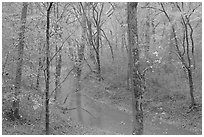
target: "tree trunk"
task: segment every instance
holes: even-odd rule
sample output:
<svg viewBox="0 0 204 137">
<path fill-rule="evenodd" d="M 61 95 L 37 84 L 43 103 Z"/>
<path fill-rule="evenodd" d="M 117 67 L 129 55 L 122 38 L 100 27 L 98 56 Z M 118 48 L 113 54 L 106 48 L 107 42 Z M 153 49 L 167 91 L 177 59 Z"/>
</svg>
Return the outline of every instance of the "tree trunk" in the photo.
<svg viewBox="0 0 204 137">
<path fill-rule="evenodd" d="M 58 48 L 57 39 L 62 37 L 60 36 L 62 35 L 58 34 L 57 30 L 60 29 L 58 25 L 57 24 L 55 28 L 56 38 L 55 36 L 56 44 L 55 42 L 56 46 L 56 52 L 58 52 L 56 56 L 56 65 L 55 80 L 55 101 L 58 101 L 56 100 L 60 101 L 60 98 L 59 98 L 61 90 L 60 80 L 61 72 L 61 64 L 62 60 L 61 49 Z M 56 16 L 57 20 L 59 18 L 58 3 L 56 3 Z M 57 51 L 60 50 L 59 52 Z"/>
<path fill-rule="evenodd" d="M 147 9 L 146 24 L 145 23 L 146 28 L 145 33 L 145 43 L 144 48 L 146 61 L 149 61 L 149 56 L 150 42 L 150 16 L 149 18 L 150 14 L 150 13 L 149 9 Z M 149 4 L 147 1 L 146 6 L 149 6 Z"/>
<path fill-rule="evenodd" d="M 77 81 L 76 86 L 76 100 L 77 110 L 78 120 L 82 123 L 83 123 L 83 119 L 81 109 L 81 70 L 80 66 L 75 69 L 77 69 L 76 76 Z"/>
<path fill-rule="evenodd" d="M 121 42 L 122 46 L 121 44 L 121 49 L 122 53 L 123 53 L 126 46 L 126 44 L 125 33 L 123 32 L 121 36 L 122 37 Z"/>
<path fill-rule="evenodd" d="M 24 47 L 25 42 L 24 44 L 25 25 L 26 23 L 27 11 L 28 3 L 24 2 L 23 5 L 21 16 L 21 26 L 19 36 L 18 53 L 17 67 L 16 71 L 15 88 L 15 98 L 13 102 L 13 112 L 14 118 L 20 119 L 18 118 L 20 118 L 19 111 L 19 105 L 20 101 L 18 97 L 18 96 L 20 93 L 21 86 L 22 82 L 21 84 L 22 74 L 23 61 Z"/>
<path fill-rule="evenodd" d="M 38 68 L 37 77 L 36 84 L 36 88 L 39 92 L 39 90 L 40 84 L 39 86 L 40 82 L 40 75 L 42 62 L 41 61 L 41 57 L 39 57 Z"/>
<path fill-rule="evenodd" d="M 84 6 L 83 5 L 81 2 L 81 8 L 84 8 L 84 10 L 82 14 L 81 23 L 82 23 L 81 25 L 82 29 L 81 38 L 81 44 L 79 45 L 77 45 L 77 59 L 75 63 L 76 67 L 76 81 L 77 79 L 76 88 L 76 100 L 77 110 L 78 118 L 81 123 L 83 123 L 83 119 L 81 111 L 81 79 L 82 65 L 84 58 L 84 52 L 86 40 L 86 17 L 85 19 L 87 4 L 86 6 L 86 2 Z"/>
<path fill-rule="evenodd" d="M 90 19 L 87 19 L 88 33 L 89 48 L 90 50 L 90 58 L 93 64 L 94 68 L 95 71 L 97 64 L 95 57 L 95 54 L 93 41 L 92 30 L 92 25 Z M 89 14 L 88 16 L 90 16 Z"/>
<path fill-rule="evenodd" d="M 97 32 L 96 45 L 96 53 L 97 67 L 97 71 L 99 78 L 99 82 L 101 79 L 101 72 L 100 59 L 100 33 L 99 35 L 100 31 L 98 24 L 97 25 Z"/>
<path fill-rule="evenodd" d="M 128 69 L 127 69 L 127 90 L 130 90 L 130 67 L 132 67 L 130 66 L 130 57 L 129 57 L 129 61 L 128 61 Z M 129 54 L 131 53 L 128 52 Z M 129 56 L 131 56 L 129 55 Z"/>
<path fill-rule="evenodd" d="M 132 102 L 133 120 L 133 129 L 132 134 L 135 135 L 139 135 L 143 134 L 143 111 L 141 105 L 141 96 L 142 98 L 141 83 L 139 74 L 139 51 L 137 26 L 137 7 L 138 3 L 130 3 L 130 1 L 127 5 L 128 16 L 127 20 L 128 24 L 128 40 L 129 50 L 128 48 L 129 54 L 129 69 L 130 85 L 130 89 L 132 93 Z"/>
<path fill-rule="evenodd" d="M 192 71 L 189 69 L 187 70 L 188 72 L 189 86 L 190 91 L 191 103 L 190 107 L 192 107 L 196 104 L 195 101 L 193 93 L 194 91 L 193 79 L 192 75 Z"/>
<path fill-rule="evenodd" d="M 139 71 L 139 63 L 135 63 L 139 61 L 139 52 L 137 48 L 136 48 L 132 50 L 133 58 L 133 73 L 132 71 L 133 78 L 132 82 L 133 90 L 133 95 L 134 93 L 132 102 L 133 107 L 133 111 L 135 111 L 135 115 L 133 115 L 134 120 L 135 118 L 135 123 L 132 124 L 134 124 L 133 127 L 133 134 L 136 135 L 142 135 L 143 133 L 143 118 L 142 101 L 142 97 L 141 80 L 139 74 L 140 74 Z"/>
<path fill-rule="evenodd" d="M 46 49 L 46 83 L 45 98 L 46 98 L 45 105 L 46 110 L 45 115 L 46 118 L 45 121 L 46 135 L 49 135 L 49 88 L 50 72 L 49 68 L 50 66 L 50 56 L 49 41 L 50 36 L 49 36 L 50 20 L 49 22 L 50 17 L 50 13 L 51 9 L 53 3 L 51 2 L 49 5 L 48 9 L 47 10 L 47 21 L 46 36 L 46 44 L 47 42 Z"/>
<path fill-rule="evenodd" d="M 60 80 L 61 72 L 61 65 L 62 59 L 61 54 L 59 51 L 59 56 L 56 57 L 56 67 L 55 82 L 55 88 L 56 86 L 55 95 L 55 100 L 59 100 L 61 98 L 59 98 L 61 90 Z"/>
<path fill-rule="evenodd" d="M 36 88 L 39 92 L 40 90 L 40 78 L 43 64 L 43 60 L 42 51 L 43 47 L 42 49 L 41 45 L 42 47 L 41 42 L 43 41 L 40 41 L 38 51 L 39 56 L 38 61 L 38 69 L 36 81 Z M 42 40 L 41 38 L 40 40 Z"/>
</svg>

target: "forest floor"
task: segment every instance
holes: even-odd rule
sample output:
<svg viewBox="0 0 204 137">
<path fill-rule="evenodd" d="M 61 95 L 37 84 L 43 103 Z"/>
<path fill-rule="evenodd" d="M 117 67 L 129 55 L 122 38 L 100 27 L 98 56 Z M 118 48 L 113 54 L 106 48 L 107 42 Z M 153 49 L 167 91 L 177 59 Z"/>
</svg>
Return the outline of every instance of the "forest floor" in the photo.
<svg viewBox="0 0 204 137">
<path fill-rule="evenodd" d="M 101 135 L 110 134 L 109 132 L 104 130 L 104 131 L 97 128 L 93 128 L 84 126 L 74 121 L 65 113 L 64 113 L 57 108 L 56 106 L 52 105 L 50 107 L 50 135 L 96 135 L 100 134 Z M 23 119 L 15 121 L 10 121 L 12 120 L 6 119 L 9 117 L 3 117 L 2 122 L 2 135 L 44 135 L 45 133 L 45 124 L 44 120 L 40 120 L 34 116 L 35 115 L 29 114 L 33 116 L 29 117 L 25 117 L 28 119 Z M 46 119 L 42 115 L 45 115 L 44 113 L 41 113 L 41 116 L 42 116 L 41 119 Z"/>
<path fill-rule="evenodd" d="M 104 119 L 101 119 L 103 127 L 95 125 L 81 124 L 76 120 L 70 117 L 72 115 L 67 114 L 52 104 L 50 106 L 50 134 L 57 135 L 85 135 L 122 134 L 131 134 L 131 122 L 132 118 L 131 113 L 131 94 L 129 90 L 122 84 L 114 84 L 109 81 L 103 81 L 99 82 L 91 78 L 86 78 L 82 85 L 82 99 L 89 103 L 93 105 L 94 103 L 90 102 L 90 100 L 98 101 L 93 108 L 98 111 L 98 108 L 101 107 L 102 114 L 98 114 L 93 111 L 93 115 L 99 115 L 99 117 L 105 114 Z M 188 110 L 189 100 L 183 94 L 178 92 L 168 93 L 161 93 L 158 89 L 157 92 L 151 93 L 146 94 L 144 98 L 144 130 L 145 134 L 197 134 L 202 135 L 202 113 L 201 106 L 191 111 Z M 10 121 L 7 116 L 5 118 L 3 113 L 2 126 L 2 134 L 5 135 L 34 135 L 45 134 L 44 113 L 42 113 L 42 109 L 35 109 L 30 112 L 30 107 L 28 113 L 32 113 L 30 115 L 25 117 L 27 118 L 19 121 Z M 86 95 L 90 99 L 84 99 Z M 39 119 L 39 112 L 41 113 Z M 38 116 L 35 116 L 36 113 Z M 90 107 L 89 105 L 87 109 Z M 74 115 L 77 113 L 73 113 Z"/>
<path fill-rule="evenodd" d="M 191 111 L 189 108 L 190 102 L 188 97 L 186 97 L 184 93 L 179 91 L 165 92 L 159 89 L 156 91 L 145 94 L 143 103 L 144 115 L 144 120 L 149 121 L 155 121 L 156 119 L 163 123 L 165 123 L 171 126 L 171 125 L 178 129 L 184 130 L 192 132 L 193 134 L 197 134 L 202 135 L 202 99 L 197 97 L 198 107 Z M 100 82 L 93 80 L 89 80 L 84 84 L 85 90 L 82 92 L 101 102 L 108 104 L 128 113 L 131 114 L 131 95 L 130 91 L 125 88 L 127 87 L 122 84 L 115 84 L 110 81 Z M 195 93 L 195 96 L 200 96 L 201 98 L 201 93 Z M 172 133 L 166 133 L 169 134 L 175 134 L 173 130 Z"/>
</svg>

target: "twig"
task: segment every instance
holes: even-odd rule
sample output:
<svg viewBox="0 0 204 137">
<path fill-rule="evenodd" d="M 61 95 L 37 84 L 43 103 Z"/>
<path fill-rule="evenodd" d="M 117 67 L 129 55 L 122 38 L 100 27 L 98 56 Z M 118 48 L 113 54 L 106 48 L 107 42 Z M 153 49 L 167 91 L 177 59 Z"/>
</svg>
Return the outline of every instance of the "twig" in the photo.
<svg viewBox="0 0 204 137">
<path fill-rule="evenodd" d="M 109 40 L 108 39 L 103 29 L 101 28 L 99 29 L 103 32 L 104 36 L 104 37 L 108 43 L 109 47 L 110 47 L 113 61 L 114 61 L 114 55 L 112 47 Z"/>
<path fill-rule="evenodd" d="M 49 62 L 51 62 L 57 54 L 58 52 L 62 50 L 62 48 L 67 40 L 69 39 L 71 35 L 67 37 L 59 48 L 60 49 L 56 52 L 55 53 L 52 57 Z"/>
<path fill-rule="evenodd" d="M 190 17 L 193 13 L 198 7 L 203 6 L 200 4 L 192 10 L 188 17 L 189 19 Z"/>
<path fill-rule="evenodd" d="M 93 70 L 85 57 L 84 58 L 84 59 L 87 65 L 90 69 L 92 72 Z"/>
<path fill-rule="evenodd" d="M 78 107 L 85 111 L 96 119 L 96 117 L 87 110 L 81 107 Z"/>
<path fill-rule="evenodd" d="M 69 108 L 65 108 L 58 106 L 56 107 L 63 110 L 63 111 L 67 111 L 72 110 L 79 108 L 85 111 L 89 114 L 96 119 L 96 118 L 92 113 L 85 109 L 79 106 L 80 107 Z"/>
<path fill-rule="evenodd" d="M 63 103 L 64 104 L 65 104 L 68 98 L 71 93 L 69 95 L 68 93 Z"/>
</svg>

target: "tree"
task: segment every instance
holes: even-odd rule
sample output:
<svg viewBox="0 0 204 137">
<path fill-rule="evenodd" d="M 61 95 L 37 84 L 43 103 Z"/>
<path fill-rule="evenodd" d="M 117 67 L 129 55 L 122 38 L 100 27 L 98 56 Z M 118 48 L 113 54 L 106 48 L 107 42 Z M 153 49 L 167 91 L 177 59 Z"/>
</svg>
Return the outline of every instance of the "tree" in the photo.
<svg viewBox="0 0 204 137">
<path fill-rule="evenodd" d="M 193 74 L 193 69 L 195 68 L 194 51 L 195 50 L 194 48 L 193 29 L 191 22 L 190 24 L 190 19 L 195 10 L 199 7 L 200 7 L 200 4 L 194 7 L 190 13 L 182 14 L 183 13 L 185 12 L 184 8 L 177 3 L 174 3 L 175 6 L 172 8 L 175 9 L 174 7 L 176 7 L 181 14 L 180 14 L 181 18 L 181 22 L 183 29 L 182 31 L 183 35 L 181 44 L 179 44 L 179 40 L 178 37 L 179 37 L 176 30 L 176 25 L 171 18 L 167 12 L 165 8 L 163 3 L 160 3 L 162 10 L 171 25 L 171 31 L 170 40 L 173 41 L 174 41 L 171 45 L 175 47 L 177 54 L 177 55 L 185 69 L 186 69 L 189 82 L 190 95 L 191 99 L 191 103 L 190 108 L 192 108 L 196 105 L 194 97 L 194 93 Z M 182 3 L 181 4 L 182 6 Z"/>
<path fill-rule="evenodd" d="M 81 121 L 83 124 L 83 119 L 81 111 L 82 107 L 81 106 L 81 78 L 82 68 L 84 57 L 84 52 L 86 40 L 86 17 L 85 19 L 86 13 L 85 14 L 86 10 L 87 5 L 85 2 L 83 6 L 83 3 L 78 3 L 80 4 L 81 12 L 81 21 L 80 21 L 82 33 L 81 34 L 81 39 L 80 43 L 77 44 L 77 57 L 75 61 L 76 77 L 77 82 L 76 85 L 76 99 L 77 109 L 79 121 Z"/>
<path fill-rule="evenodd" d="M 17 67 L 16 70 L 15 87 L 15 99 L 13 101 L 13 111 L 12 109 L 14 117 L 15 118 L 19 119 L 20 118 L 19 111 L 19 105 L 20 101 L 18 96 L 20 93 L 22 81 L 21 82 L 22 77 L 23 61 L 24 48 L 25 42 L 24 43 L 25 36 L 24 36 L 26 28 L 25 26 L 26 22 L 27 13 L 28 3 L 25 2 L 24 1 L 22 10 L 21 15 L 21 26 L 19 36 L 18 53 Z"/>
<path fill-rule="evenodd" d="M 38 52 L 38 56 L 39 54 L 38 61 L 37 75 L 36 82 L 36 88 L 40 93 L 40 85 L 41 87 L 40 82 L 41 73 L 43 69 L 43 61 L 44 57 L 43 52 L 45 47 L 45 43 L 44 45 L 43 40 L 40 35 L 40 32 L 38 32 L 38 37 L 39 41 L 38 45 L 39 43 Z"/>
<path fill-rule="evenodd" d="M 146 28 L 145 33 L 145 43 L 144 47 L 146 60 L 149 60 L 149 56 L 148 53 L 149 55 L 150 43 L 150 37 L 151 39 L 150 34 L 150 11 L 151 10 L 147 9 L 146 21 L 145 24 Z M 148 6 L 149 4 L 147 1 L 146 5 Z"/>
<path fill-rule="evenodd" d="M 157 3 L 157 5 L 153 6 L 153 4 L 149 5 L 146 5 L 144 8 L 152 9 L 159 12 L 156 13 L 155 18 L 157 14 L 157 16 L 160 17 L 159 20 L 163 20 L 163 23 L 167 31 L 166 37 L 169 37 L 168 50 L 168 54 L 169 52 L 168 59 L 167 57 L 169 67 L 164 67 L 167 68 L 174 66 L 172 62 L 174 59 L 173 55 L 177 54 L 176 55 L 177 59 L 181 62 L 182 66 L 183 67 L 187 77 L 188 77 L 188 82 L 190 94 L 191 102 L 190 108 L 195 108 L 192 106 L 196 106 L 196 104 L 194 96 L 194 90 L 193 73 L 195 69 L 195 41 L 194 43 L 195 35 L 195 31 L 196 25 L 195 21 L 197 9 L 202 6 L 201 5 L 200 3 L 186 3 L 180 2 L 182 3 L 173 2 L 175 3 Z M 158 24 L 152 25 L 154 24 L 151 25 L 155 28 Z M 153 29 L 151 33 L 155 33 L 155 29 Z M 162 36 L 163 38 L 165 30 L 163 31 Z M 155 37 L 154 40 L 155 42 Z"/>
<path fill-rule="evenodd" d="M 60 82 L 61 70 L 62 56 L 61 49 L 58 45 L 58 40 L 56 39 L 61 39 L 61 34 L 57 31 L 61 29 L 57 23 L 56 22 L 55 29 L 55 38 L 56 44 L 55 42 L 56 46 L 55 44 L 56 48 L 55 49 L 56 54 L 57 54 L 55 58 L 56 58 L 56 65 L 55 80 L 55 100 L 59 99 L 59 95 L 61 91 L 61 86 Z M 56 3 L 55 10 L 56 8 L 55 15 L 58 21 L 59 19 L 59 10 L 58 3 Z"/>
<path fill-rule="evenodd" d="M 87 17 L 86 15 L 87 26 L 88 30 L 87 31 L 88 42 L 90 51 L 90 58 L 94 66 L 94 70 L 96 66 L 97 68 L 97 63 L 95 57 L 95 49 L 94 45 L 93 36 L 94 35 L 92 31 L 93 31 L 92 28 L 93 30 L 92 25 L 93 27 L 91 20 L 91 12 L 90 14 L 91 10 L 90 11 L 91 7 L 91 3 L 89 3 L 91 2 L 87 3 Z"/>
<path fill-rule="evenodd" d="M 130 89 L 132 93 L 132 102 L 133 120 L 133 129 L 132 134 L 135 135 L 139 135 L 143 134 L 143 111 L 141 105 L 141 98 L 142 96 L 140 75 L 139 70 L 139 64 L 140 66 L 139 59 L 139 47 L 138 42 L 137 15 L 137 8 L 138 4 L 137 2 L 135 3 L 127 3 L 127 15 L 128 33 L 128 40 L 129 50 L 128 48 L 129 54 L 129 69 L 130 85 Z"/>
<path fill-rule="evenodd" d="M 105 32 L 102 28 L 103 24 L 107 21 L 108 18 L 110 18 L 114 11 L 112 4 L 111 5 L 111 9 L 103 16 L 104 13 L 103 13 L 105 5 L 105 3 L 99 3 L 95 2 L 97 3 L 89 3 L 87 4 L 88 10 L 88 17 L 85 15 L 87 21 L 88 31 L 88 42 L 90 46 L 90 57 L 92 60 L 94 65 L 96 65 L 96 68 L 99 79 L 98 79 L 99 81 L 103 79 L 101 75 L 101 63 L 100 54 L 100 50 L 102 46 L 102 38 L 104 38 L 108 43 L 112 55 L 112 59 L 114 60 L 113 51 L 113 49 L 107 36 Z M 90 16 L 92 15 L 92 20 L 89 16 Z M 92 21 L 93 19 L 93 24 L 92 26 Z M 89 9 L 91 9 L 90 13 L 89 10 Z M 95 27 L 92 27 L 93 25 Z M 91 11 L 91 15 L 90 14 Z"/>
<path fill-rule="evenodd" d="M 49 71 L 50 63 L 50 49 L 49 45 L 50 31 L 49 33 L 50 25 L 50 15 L 51 9 L 53 2 L 50 2 L 47 9 L 47 20 L 46 35 L 46 77 L 45 82 L 46 86 L 45 93 L 45 106 L 46 110 L 45 114 L 46 118 L 45 123 L 46 131 L 46 135 L 49 135 L 49 87 L 50 81 L 49 83 L 50 79 L 50 69 Z"/>
<path fill-rule="evenodd" d="M 100 45 L 101 29 L 100 31 L 101 27 L 101 17 L 104 6 L 104 3 L 98 4 L 100 3 L 92 3 L 92 10 L 93 14 L 92 12 L 95 27 L 96 29 L 96 35 L 94 41 L 94 48 L 96 56 L 97 68 L 97 72 L 99 76 L 99 82 L 101 79 L 101 65 L 100 61 L 101 63 L 100 58 Z M 100 9 L 98 12 L 97 7 L 100 7 Z M 99 6 L 100 5 L 102 6 Z"/>
</svg>

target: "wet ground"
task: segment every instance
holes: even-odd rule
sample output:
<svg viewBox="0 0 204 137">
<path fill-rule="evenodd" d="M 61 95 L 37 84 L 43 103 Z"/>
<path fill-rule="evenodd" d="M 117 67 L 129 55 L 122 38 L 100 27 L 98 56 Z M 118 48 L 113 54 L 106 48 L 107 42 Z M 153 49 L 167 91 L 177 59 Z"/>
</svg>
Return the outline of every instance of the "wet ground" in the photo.
<svg viewBox="0 0 204 137">
<path fill-rule="evenodd" d="M 82 121 L 79 117 L 77 109 L 70 110 L 68 114 L 75 121 L 79 123 L 81 123 L 85 126 L 97 128 L 101 130 L 105 130 L 109 133 L 116 134 L 127 134 L 125 135 L 131 134 L 132 130 L 132 117 L 131 110 L 126 107 L 121 108 L 123 109 L 119 109 L 114 105 L 113 105 L 106 101 L 102 101 L 99 99 L 94 98 L 92 93 L 97 91 L 98 93 L 103 94 L 98 87 L 96 83 L 85 83 L 85 87 L 88 85 L 89 88 L 83 88 L 81 92 L 83 93 L 81 96 L 81 112 Z M 144 122 L 144 134 L 149 135 L 191 135 L 195 134 L 195 133 L 166 122 L 162 119 L 162 115 L 166 115 L 165 114 L 153 112 L 143 112 L 145 113 Z M 66 102 L 64 105 L 69 108 L 75 108 L 77 107 L 76 102 L 76 95 L 74 92 L 75 88 L 75 84 L 72 78 L 68 78 L 70 79 L 66 80 L 62 87 L 62 100 L 68 97 Z M 129 111 L 124 111 L 124 110 L 128 110 Z M 72 77 L 74 76 L 70 76 L 68 77 Z"/>
<path fill-rule="evenodd" d="M 132 126 L 132 118 L 131 113 L 126 112 L 104 103 L 96 101 L 86 96 L 82 96 L 82 107 L 83 109 L 81 111 L 83 119 L 83 123 L 78 117 L 78 113 L 76 109 L 70 111 L 71 117 L 74 120 L 83 124 L 87 126 L 94 127 L 96 127 L 103 130 L 107 130 L 111 133 L 124 134 L 129 135 L 127 134 L 131 134 Z M 151 114 L 151 117 L 149 117 L 145 118 L 144 127 L 144 134 L 149 135 L 193 135 L 194 133 L 189 131 L 164 122 L 162 120 L 158 113 L 154 113 L 156 114 Z M 75 95 L 72 96 L 72 102 L 76 102 L 76 97 L 74 97 Z M 72 107 L 76 107 L 76 103 L 72 103 Z"/>
</svg>

